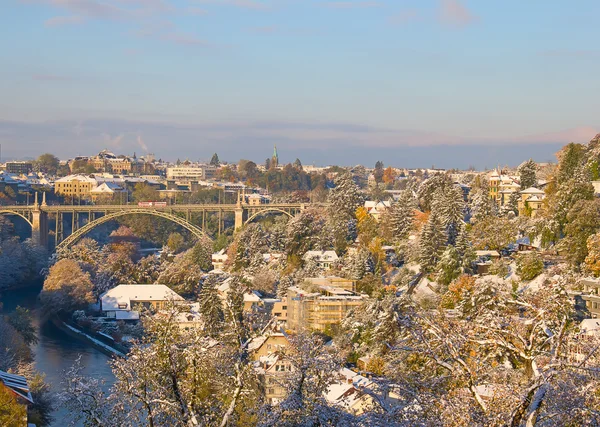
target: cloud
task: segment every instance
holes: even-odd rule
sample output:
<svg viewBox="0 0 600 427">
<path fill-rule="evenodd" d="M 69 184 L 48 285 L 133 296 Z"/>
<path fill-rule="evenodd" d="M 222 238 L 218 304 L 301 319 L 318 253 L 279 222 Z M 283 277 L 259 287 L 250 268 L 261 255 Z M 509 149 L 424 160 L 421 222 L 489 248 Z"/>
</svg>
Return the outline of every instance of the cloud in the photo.
<svg viewBox="0 0 600 427">
<path fill-rule="evenodd" d="M 273 33 L 278 31 L 278 27 L 273 25 L 274 26 L 267 26 L 253 27 L 249 29 L 250 32 L 257 33 L 268 34 Z"/>
<path fill-rule="evenodd" d="M 69 16 L 58 16 L 47 19 L 44 23 L 46 27 L 56 27 L 66 25 L 79 24 L 85 21 L 82 16 L 71 15 Z"/>
<path fill-rule="evenodd" d="M 136 141 L 139 146 L 147 153 L 149 152 L 147 145 L 144 142 L 141 135 L 137 135 L 137 139 Z"/>
<path fill-rule="evenodd" d="M 531 157 L 540 161 L 547 161 L 563 145 L 570 141 L 586 142 L 593 138 L 598 127 L 583 127 L 543 134 L 508 137 L 490 135 L 479 137 L 465 137 L 420 130 L 395 129 L 340 122 L 246 121 L 183 123 L 166 118 L 161 121 L 154 121 L 86 118 L 83 126 L 83 119 L 75 120 L 32 122 L 0 121 L 0 139 L 7 158 L 36 157 L 50 146 L 55 154 L 64 159 L 94 153 L 106 148 L 118 150 L 118 154 L 131 154 L 145 145 L 152 146 L 158 157 L 174 160 L 178 157 L 209 158 L 216 149 L 222 159 L 234 161 L 244 158 L 260 161 L 271 153 L 273 144 L 277 144 L 283 163 L 298 157 L 306 164 L 374 164 L 376 160 L 387 159 L 385 163 L 396 166 L 421 167 L 434 165 L 442 167 L 468 167 L 470 163 L 480 167 L 508 164 L 518 165 L 523 160 Z"/>
<path fill-rule="evenodd" d="M 208 11 L 204 9 L 197 7 L 189 7 L 185 9 L 186 14 L 190 15 L 199 16 L 204 16 L 208 14 Z"/>
<path fill-rule="evenodd" d="M 159 37 L 162 40 L 172 42 L 180 45 L 195 46 L 208 46 L 208 42 L 199 38 L 192 34 L 178 31 L 177 31 L 160 34 Z"/>
<path fill-rule="evenodd" d="M 439 21 L 444 24 L 455 27 L 465 27 L 478 21 L 478 17 L 471 13 L 472 12 L 458 0 L 440 0 L 440 5 L 438 13 Z"/>
<path fill-rule="evenodd" d="M 255 0 L 194 0 L 198 3 L 205 4 L 210 4 L 225 5 L 232 6 L 240 8 L 256 10 L 265 10 L 269 9 L 269 5 L 263 2 Z"/>
<path fill-rule="evenodd" d="M 368 8 L 379 7 L 383 4 L 379 1 L 332 1 L 330 2 L 326 2 L 323 6 L 335 9 L 353 9 Z"/>
</svg>

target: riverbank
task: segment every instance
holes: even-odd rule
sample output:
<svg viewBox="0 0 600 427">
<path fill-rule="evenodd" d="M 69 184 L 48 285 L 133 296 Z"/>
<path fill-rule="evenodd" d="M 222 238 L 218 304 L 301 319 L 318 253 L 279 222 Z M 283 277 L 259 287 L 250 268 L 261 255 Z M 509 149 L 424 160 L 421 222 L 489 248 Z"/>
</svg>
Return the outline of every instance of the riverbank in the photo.
<svg viewBox="0 0 600 427">
<path fill-rule="evenodd" d="M 126 357 L 126 349 L 122 346 L 110 345 L 92 336 L 74 325 L 64 321 L 58 317 L 54 316 L 50 320 L 56 327 L 68 335 L 93 347 L 97 350 L 109 356 Z"/>
</svg>

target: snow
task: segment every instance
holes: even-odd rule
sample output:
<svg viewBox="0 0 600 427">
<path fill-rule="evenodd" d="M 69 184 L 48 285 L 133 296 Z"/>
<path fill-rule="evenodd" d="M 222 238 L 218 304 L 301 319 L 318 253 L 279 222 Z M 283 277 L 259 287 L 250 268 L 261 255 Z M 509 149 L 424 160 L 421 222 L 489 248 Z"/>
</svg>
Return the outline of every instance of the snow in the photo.
<svg viewBox="0 0 600 427">
<path fill-rule="evenodd" d="M 96 345 L 103 348 L 112 353 L 121 357 L 126 357 L 126 355 L 110 346 L 104 343 L 77 329 L 67 324 L 64 324 L 66 327 L 75 333 L 84 336 L 88 339 L 92 341 Z"/>
</svg>

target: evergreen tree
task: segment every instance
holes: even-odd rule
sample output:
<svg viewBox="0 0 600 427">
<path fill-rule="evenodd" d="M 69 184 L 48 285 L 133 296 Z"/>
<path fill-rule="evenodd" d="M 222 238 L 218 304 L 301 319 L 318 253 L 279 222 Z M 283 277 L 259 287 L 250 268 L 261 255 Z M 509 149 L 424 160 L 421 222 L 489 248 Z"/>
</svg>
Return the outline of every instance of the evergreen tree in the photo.
<svg viewBox="0 0 600 427">
<path fill-rule="evenodd" d="M 210 165 L 217 166 L 221 165 L 220 164 L 220 161 L 217 153 L 214 153 L 210 161 Z"/>
<path fill-rule="evenodd" d="M 468 273 L 472 271 L 472 265 L 476 258 L 476 254 L 469 240 L 465 225 L 462 224 L 457 237 L 455 246 L 461 261 L 461 267 L 463 272 Z"/>
<path fill-rule="evenodd" d="M 383 180 L 384 170 L 384 166 L 383 162 L 379 161 L 377 161 L 375 167 L 373 174 L 374 174 L 375 182 L 378 184 L 382 182 Z"/>
<path fill-rule="evenodd" d="M 331 217 L 342 219 L 353 219 L 357 208 L 363 204 L 363 197 L 358 187 L 354 181 L 350 173 L 341 173 L 334 179 L 335 187 L 330 192 L 328 197 L 330 218 Z"/>
<path fill-rule="evenodd" d="M 218 294 L 215 281 L 208 277 L 204 282 L 199 295 L 199 310 L 202 316 L 204 323 L 204 328 L 207 334 L 214 337 L 218 335 L 221 329 L 224 318 L 221 299 Z"/>
<path fill-rule="evenodd" d="M 390 220 L 392 236 L 393 240 L 397 243 L 408 238 L 413 227 L 416 205 L 413 195 L 411 190 L 404 190 L 401 193 L 396 203 L 393 204 L 390 210 Z"/>
<path fill-rule="evenodd" d="M 447 286 L 462 273 L 459 254 L 456 248 L 452 246 L 448 246 L 442 255 L 437 267 L 438 272 L 436 280 L 440 285 Z"/>
<path fill-rule="evenodd" d="M 432 203 L 432 211 L 435 210 L 441 221 L 448 237 L 448 243 L 452 245 L 455 243 L 460 227 L 464 220 L 465 203 L 463 197 L 463 193 L 460 187 L 454 185 L 452 186 L 444 187 L 436 191 L 434 199 Z"/>
<path fill-rule="evenodd" d="M 426 224 L 425 224 L 421 233 L 418 259 L 423 271 L 428 272 L 434 268 L 439 260 L 441 253 L 443 250 L 446 239 L 442 222 L 435 211 L 432 211 Z"/>
<path fill-rule="evenodd" d="M 537 166 L 535 162 L 530 158 L 529 160 L 521 164 L 518 168 L 518 172 L 520 177 L 520 181 L 521 189 L 523 190 L 537 185 Z"/>
<path fill-rule="evenodd" d="M 432 209 L 432 205 L 435 198 L 435 192 L 454 186 L 453 182 L 447 174 L 436 174 L 431 177 L 423 181 L 419 186 L 417 193 L 417 198 L 423 211 L 428 211 Z"/>
<path fill-rule="evenodd" d="M 491 199 L 487 193 L 482 190 L 478 190 L 474 195 L 471 200 L 471 222 L 477 222 L 482 220 L 487 217 L 496 215 L 497 210 L 497 206 L 495 201 Z"/>
</svg>

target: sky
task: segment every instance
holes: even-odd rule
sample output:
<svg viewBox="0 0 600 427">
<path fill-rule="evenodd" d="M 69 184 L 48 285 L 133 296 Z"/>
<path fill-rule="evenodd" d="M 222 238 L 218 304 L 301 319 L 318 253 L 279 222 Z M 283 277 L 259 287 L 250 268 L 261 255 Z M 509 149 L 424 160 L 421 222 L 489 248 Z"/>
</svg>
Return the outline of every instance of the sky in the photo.
<svg viewBox="0 0 600 427">
<path fill-rule="evenodd" d="M 276 144 L 283 163 L 299 157 L 304 164 L 370 165 L 381 159 L 386 165 L 410 167 L 493 167 L 498 164 L 517 165 L 528 157 L 548 162 L 560 146 L 572 141 L 587 142 L 600 130 L 599 74 L 600 64 L 596 18 L 600 13 L 598 0 L 559 1 L 537 0 L 361 0 L 349 1 L 297 0 L 1 0 L 0 9 L 0 137 L 2 159 L 34 157 L 49 150 L 62 158 L 94 154 L 105 148 L 124 154 L 151 152 L 162 159 L 206 160 L 216 151 L 223 160 L 236 161 L 243 157 L 262 163 Z"/>
</svg>

